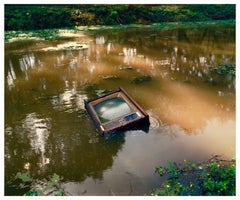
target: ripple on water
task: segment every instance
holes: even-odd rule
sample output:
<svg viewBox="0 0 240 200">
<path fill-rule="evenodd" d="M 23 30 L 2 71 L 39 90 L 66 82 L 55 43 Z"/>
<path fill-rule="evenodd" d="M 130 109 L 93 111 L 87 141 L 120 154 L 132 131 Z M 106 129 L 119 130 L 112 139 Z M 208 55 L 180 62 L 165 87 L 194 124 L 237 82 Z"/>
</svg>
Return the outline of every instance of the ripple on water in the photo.
<svg viewBox="0 0 240 200">
<path fill-rule="evenodd" d="M 162 123 L 160 119 L 159 120 L 158 116 L 153 113 L 153 111 L 147 111 L 147 112 L 149 115 L 150 125 L 150 129 L 156 129 L 160 127 L 161 124 L 162 126 Z"/>
</svg>

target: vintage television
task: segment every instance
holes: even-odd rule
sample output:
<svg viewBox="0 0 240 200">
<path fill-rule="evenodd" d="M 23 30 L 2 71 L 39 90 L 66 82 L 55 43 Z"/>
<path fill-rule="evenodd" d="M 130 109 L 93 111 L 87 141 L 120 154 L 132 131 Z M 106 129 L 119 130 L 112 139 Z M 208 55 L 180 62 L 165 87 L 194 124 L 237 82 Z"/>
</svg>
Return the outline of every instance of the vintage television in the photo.
<svg viewBox="0 0 240 200">
<path fill-rule="evenodd" d="M 150 124 L 149 120 L 149 116 L 121 87 L 119 90 L 110 93 L 102 96 L 98 98 L 90 100 L 84 100 L 85 107 L 92 119 L 99 133 L 102 134 L 112 132 L 119 130 L 128 129 L 138 129 L 143 130 L 147 132 Z"/>
</svg>

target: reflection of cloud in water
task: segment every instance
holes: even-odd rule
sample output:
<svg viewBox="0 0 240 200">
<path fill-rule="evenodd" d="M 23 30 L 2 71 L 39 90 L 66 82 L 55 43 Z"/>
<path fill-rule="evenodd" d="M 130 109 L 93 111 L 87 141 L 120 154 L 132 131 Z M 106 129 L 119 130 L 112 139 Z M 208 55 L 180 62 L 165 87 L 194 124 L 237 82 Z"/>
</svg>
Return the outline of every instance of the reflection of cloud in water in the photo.
<svg viewBox="0 0 240 200">
<path fill-rule="evenodd" d="M 127 114 L 131 112 L 131 110 L 127 103 L 122 99 L 120 98 L 113 98 L 100 103 L 94 106 L 94 108 L 96 111 L 99 117 L 105 121 L 107 121 L 115 119 L 119 117 Z"/>
<path fill-rule="evenodd" d="M 235 156 L 236 147 L 235 146 L 236 139 L 235 130 L 235 121 L 231 120 L 223 121 L 219 119 L 211 119 L 203 129 L 195 131 L 190 135 L 178 125 L 162 126 L 156 129 L 151 129 L 148 134 L 142 134 L 138 132 L 135 133 L 131 131 L 128 132 L 125 145 L 115 162 L 112 169 L 112 173 L 107 174 L 111 177 L 115 173 L 121 174 L 121 172 L 125 172 L 126 170 L 132 174 L 139 177 L 143 180 L 147 181 L 148 178 L 152 177 L 152 169 L 160 164 L 165 166 L 169 161 L 182 162 L 183 159 L 200 161 L 208 158 L 216 154 L 221 155 L 225 158 L 230 159 Z"/>
<path fill-rule="evenodd" d="M 223 121 L 216 118 L 208 121 L 206 126 L 205 127 L 202 131 L 200 131 L 202 134 L 207 136 L 207 138 L 202 137 L 200 141 L 200 137 L 198 142 L 204 143 L 209 150 L 209 151 L 214 153 L 216 148 L 222 148 L 222 152 L 224 152 L 224 155 L 228 155 L 226 156 L 233 155 L 234 157 L 236 146 L 235 148 L 236 136 L 236 121 L 233 120 Z"/>
<path fill-rule="evenodd" d="M 217 117 L 227 120 L 230 119 L 235 119 L 235 99 L 230 96 L 226 97 L 216 98 L 216 94 L 205 90 L 196 90 L 196 88 L 190 85 L 178 82 L 171 81 L 164 85 L 164 90 L 153 98 L 148 98 L 148 103 L 153 107 L 152 112 L 160 118 L 164 123 L 171 124 L 177 124 L 183 128 L 191 132 L 196 129 L 204 127 L 206 124 L 207 120 Z M 146 96 L 150 97 L 150 93 Z"/>
<path fill-rule="evenodd" d="M 49 159 L 45 157 L 46 149 L 46 145 L 49 135 L 49 130 L 51 127 L 50 123 L 50 119 L 46 118 L 47 119 L 42 118 L 38 118 L 40 117 L 35 113 L 32 113 L 27 115 L 23 123 L 23 128 L 25 128 L 28 132 L 27 138 L 28 137 L 29 138 L 31 147 L 37 154 L 41 154 L 41 158 L 40 165 L 42 166 L 49 163 Z"/>
<path fill-rule="evenodd" d="M 179 126 L 175 124 L 171 125 L 165 125 L 150 129 L 156 134 L 157 134 L 161 133 L 163 135 L 170 136 L 168 137 L 172 140 L 178 140 L 178 138 L 181 138 L 186 136 L 184 135 L 189 135 L 186 138 L 187 145 L 188 144 L 193 144 L 193 142 L 187 142 L 187 140 L 191 140 L 193 138 L 190 136 L 195 136 L 199 139 L 195 140 L 194 139 L 194 143 L 196 143 L 196 147 L 200 146 L 205 149 L 204 152 L 211 152 L 214 154 L 220 153 L 224 152 L 224 155 L 229 157 L 234 156 L 235 152 L 236 130 L 236 121 L 234 120 L 226 120 L 226 121 L 216 118 L 214 118 L 207 121 L 206 126 L 195 130 L 190 133 Z"/>
<path fill-rule="evenodd" d="M 125 134 L 126 138 L 123 146 L 114 160 L 112 167 L 103 172 L 103 176 L 101 181 L 93 177 L 87 177 L 83 182 L 78 182 L 66 181 L 63 185 L 67 193 L 71 195 L 107 195 L 111 194 L 111 191 L 118 195 L 126 195 L 132 192 L 131 195 L 137 195 L 149 192 L 153 188 L 159 186 L 159 176 L 153 173 L 156 166 L 166 166 L 168 162 L 177 162 L 181 163 L 184 159 L 199 162 L 208 159 L 213 155 L 217 154 L 227 158 L 235 157 L 235 121 L 223 121 L 216 119 L 211 119 L 203 129 L 195 131 L 190 135 L 180 127 L 176 125 L 165 125 L 150 129 L 148 134 L 138 131 L 127 131 Z"/>
</svg>

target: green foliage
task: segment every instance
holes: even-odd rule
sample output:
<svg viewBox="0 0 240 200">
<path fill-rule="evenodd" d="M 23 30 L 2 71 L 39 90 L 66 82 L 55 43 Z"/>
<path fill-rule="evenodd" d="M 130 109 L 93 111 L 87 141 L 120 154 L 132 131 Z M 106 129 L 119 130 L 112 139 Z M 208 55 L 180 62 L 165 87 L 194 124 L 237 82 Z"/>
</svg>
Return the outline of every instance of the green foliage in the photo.
<svg viewBox="0 0 240 200">
<path fill-rule="evenodd" d="M 236 71 L 236 67 L 235 65 L 231 65 L 223 64 L 221 65 L 220 65 L 214 68 L 215 72 L 220 75 L 226 75 L 228 74 L 236 76 L 235 75 Z"/>
<path fill-rule="evenodd" d="M 158 189 L 155 190 L 150 194 L 154 196 L 158 195 L 171 196 L 175 196 L 181 193 L 184 189 L 183 185 L 180 183 L 175 179 L 171 179 L 169 180 L 168 180 L 162 184 L 162 186 Z"/>
<path fill-rule="evenodd" d="M 5 5 L 5 30 L 32 30 L 52 28 L 69 27 L 73 27 L 74 25 L 71 19 L 71 13 L 69 8 L 63 6 L 57 5 L 59 6 L 35 5 Z"/>
<path fill-rule="evenodd" d="M 213 162 L 208 165 L 206 169 L 202 172 L 200 176 L 199 183 L 203 190 L 204 191 L 202 191 L 204 195 L 235 195 L 235 182 L 236 170 L 235 165 L 221 165 L 216 162 Z"/>
<path fill-rule="evenodd" d="M 21 173 L 19 171 L 15 177 L 15 179 L 20 179 L 23 183 L 32 182 L 33 180 L 31 176 L 30 177 L 29 173 L 25 172 L 27 173 Z"/>
<path fill-rule="evenodd" d="M 191 10 L 191 11 L 196 13 L 201 14 L 206 17 L 207 20 L 220 20 L 227 19 L 224 17 L 228 16 L 230 20 L 231 19 L 235 19 L 236 11 L 236 6 L 233 4 L 225 4 L 227 5 L 219 4 L 210 4 L 206 6 L 207 5 L 201 4 L 187 4 L 189 5 L 185 5 L 184 8 Z"/>
<path fill-rule="evenodd" d="M 184 161 L 184 165 L 173 163 L 168 163 L 167 167 L 156 167 L 155 171 L 161 176 L 168 175 L 168 179 L 158 188 L 152 191 L 151 195 L 218 195 L 224 196 L 222 195 L 232 196 L 236 194 L 236 162 L 235 158 L 229 161 L 219 159 L 219 156 L 214 156 L 214 157 L 205 162 L 199 163 L 193 163 L 188 161 Z"/>
<path fill-rule="evenodd" d="M 7 43 L 10 39 L 15 38 L 29 39 L 30 38 L 40 38 L 46 40 L 52 40 L 59 39 L 59 29 L 43 29 L 45 30 L 28 31 L 9 31 L 5 33 L 5 40 Z"/>
<path fill-rule="evenodd" d="M 40 180 L 38 179 L 33 179 L 28 172 L 24 173 L 20 173 L 19 171 L 12 181 L 14 182 L 14 181 L 18 182 L 18 188 L 22 189 L 24 188 L 29 190 L 23 194 L 25 195 L 23 196 L 64 196 L 64 191 L 60 186 L 61 177 L 59 175 L 55 174 L 54 174 L 47 179 Z"/>
<path fill-rule="evenodd" d="M 159 166 L 155 168 L 155 172 L 157 172 L 160 176 L 164 176 L 162 175 L 166 174 L 166 168 Z"/>
<path fill-rule="evenodd" d="M 211 20 L 224 20 L 235 19 L 236 11 L 236 6 L 233 4 L 220 5 L 210 4 L 164 5 L 132 5 L 134 4 L 126 5 L 106 5 L 102 4 L 96 5 L 51 5 L 10 5 L 5 5 L 5 30 L 31 30 L 55 28 L 71 27 L 85 25 L 106 25 L 129 24 L 145 24 L 167 22 L 191 22 Z"/>
<path fill-rule="evenodd" d="M 173 163 L 168 163 L 167 169 L 166 172 L 171 175 L 170 176 L 169 178 L 171 179 L 174 179 L 178 177 L 178 172 L 177 167 L 176 169 Z"/>
</svg>

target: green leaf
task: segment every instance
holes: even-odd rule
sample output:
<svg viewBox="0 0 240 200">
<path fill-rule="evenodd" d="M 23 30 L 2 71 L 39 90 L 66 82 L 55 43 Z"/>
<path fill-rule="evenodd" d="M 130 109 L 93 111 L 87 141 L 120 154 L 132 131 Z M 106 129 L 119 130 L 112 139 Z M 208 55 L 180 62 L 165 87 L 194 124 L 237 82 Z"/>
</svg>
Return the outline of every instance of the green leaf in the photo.
<svg viewBox="0 0 240 200">
<path fill-rule="evenodd" d="M 157 167 L 155 168 L 155 172 L 156 172 L 161 176 L 162 176 L 166 173 L 166 169 L 163 167 Z"/>
<path fill-rule="evenodd" d="M 21 172 L 17 173 L 16 178 L 17 179 L 21 179 L 21 181 L 26 182 L 32 182 L 33 181 L 32 176 L 31 178 L 28 172 L 24 173 L 19 173 Z"/>
</svg>

